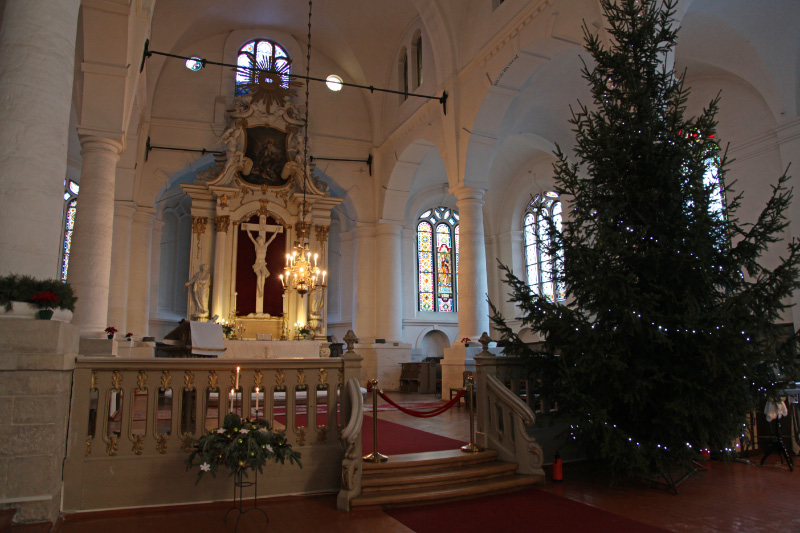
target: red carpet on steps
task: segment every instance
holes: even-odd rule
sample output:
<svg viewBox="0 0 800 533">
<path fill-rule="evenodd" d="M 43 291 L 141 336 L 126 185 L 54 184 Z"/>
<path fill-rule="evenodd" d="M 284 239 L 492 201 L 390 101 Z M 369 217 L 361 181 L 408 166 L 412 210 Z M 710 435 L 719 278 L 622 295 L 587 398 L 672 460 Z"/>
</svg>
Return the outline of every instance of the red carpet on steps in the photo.
<svg viewBox="0 0 800 533">
<path fill-rule="evenodd" d="M 465 442 L 433 434 L 384 420 L 378 418 L 378 451 L 385 455 L 392 455 L 454 449 L 460 448 Z M 365 415 L 362 430 L 362 452 L 365 456 L 373 451 L 373 418 Z"/>
<path fill-rule="evenodd" d="M 664 533 L 666 530 L 625 518 L 591 506 L 533 488 L 511 493 L 453 502 L 412 507 L 390 509 L 385 512 L 417 533 L 439 533 L 452 531 L 460 533 L 517 532 L 573 533 L 580 532 L 605 533 Z"/>
</svg>

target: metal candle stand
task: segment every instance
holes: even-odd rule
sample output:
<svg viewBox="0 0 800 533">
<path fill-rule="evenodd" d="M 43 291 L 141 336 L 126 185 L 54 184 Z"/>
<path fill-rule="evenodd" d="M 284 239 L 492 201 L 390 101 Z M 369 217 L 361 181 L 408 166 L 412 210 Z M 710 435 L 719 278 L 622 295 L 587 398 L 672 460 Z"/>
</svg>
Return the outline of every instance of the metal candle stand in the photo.
<svg viewBox="0 0 800 533">
<path fill-rule="evenodd" d="M 252 511 L 258 511 L 263 515 L 267 523 L 270 522 L 266 511 L 258 507 L 257 499 L 258 477 L 258 471 L 254 469 L 254 481 L 246 481 L 243 479 L 244 475 L 244 469 L 238 469 L 234 477 L 234 491 L 233 506 L 226 511 L 225 520 L 227 526 L 228 518 L 231 512 L 236 512 L 236 520 L 233 532 L 237 532 L 240 519 L 245 514 Z M 253 502 L 253 506 L 243 510 L 243 488 L 254 486 Z"/>
</svg>

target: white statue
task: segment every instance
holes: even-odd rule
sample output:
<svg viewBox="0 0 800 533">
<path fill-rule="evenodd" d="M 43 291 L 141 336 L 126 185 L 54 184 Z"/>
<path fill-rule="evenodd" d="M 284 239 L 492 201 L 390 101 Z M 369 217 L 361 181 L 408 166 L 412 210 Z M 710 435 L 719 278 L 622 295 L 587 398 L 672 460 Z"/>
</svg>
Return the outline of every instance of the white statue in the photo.
<svg viewBox="0 0 800 533">
<path fill-rule="evenodd" d="M 185 285 L 187 287 L 191 286 L 191 294 L 194 307 L 194 316 L 208 316 L 208 305 L 209 287 L 211 279 L 209 272 L 209 268 L 207 264 L 202 264 L 199 269 Z"/>
<path fill-rule="evenodd" d="M 266 225 L 266 218 L 263 214 L 259 218 L 258 231 L 258 235 L 254 238 L 250 230 L 246 227 L 241 228 L 246 231 L 248 236 L 253 243 L 255 248 L 255 262 L 253 265 L 253 270 L 257 277 L 257 286 L 258 296 L 263 297 L 263 291 L 265 280 L 270 274 L 267 267 L 266 258 L 267 248 L 280 232 L 275 228 L 271 237 L 267 241 L 266 236 L 268 230 L 276 227 Z M 278 226 L 281 230 L 283 228 Z"/>
</svg>

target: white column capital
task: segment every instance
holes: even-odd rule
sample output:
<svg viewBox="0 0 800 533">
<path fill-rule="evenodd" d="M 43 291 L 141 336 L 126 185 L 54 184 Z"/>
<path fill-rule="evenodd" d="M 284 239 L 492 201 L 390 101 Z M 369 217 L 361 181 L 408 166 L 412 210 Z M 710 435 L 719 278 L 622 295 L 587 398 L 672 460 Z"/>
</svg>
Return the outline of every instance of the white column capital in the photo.
<svg viewBox="0 0 800 533">
<path fill-rule="evenodd" d="M 136 211 L 133 216 L 133 220 L 134 224 L 145 225 L 149 227 L 151 226 L 155 219 L 155 209 L 151 208 L 145 208 L 140 206 L 136 208 Z"/>
<path fill-rule="evenodd" d="M 121 218 L 132 218 L 137 209 L 135 202 L 125 201 L 115 201 L 114 206 L 114 216 Z"/>
<path fill-rule="evenodd" d="M 116 162 L 119 160 L 120 155 L 124 149 L 124 141 L 122 140 L 102 136 L 79 134 L 81 146 L 81 153 L 84 157 L 87 153 L 94 152 L 105 153 L 114 157 Z"/>
<path fill-rule="evenodd" d="M 372 223 L 358 223 L 355 229 L 355 236 L 356 240 L 361 240 L 359 239 L 374 237 L 375 233 L 375 225 Z"/>
<path fill-rule="evenodd" d="M 457 204 L 468 200 L 479 201 L 482 206 L 483 204 L 483 197 L 487 189 L 485 189 L 463 185 L 458 186 L 450 189 L 450 193 L 457 198 Z"/>
<path fill-rule="evenodd" d="M 379 236 L 392 234 L 393 235 L 401 235 L 403 228 L 402 223 L 398 221 L 380 220 L 375 227 L 375 234 Z"/>
</svg>

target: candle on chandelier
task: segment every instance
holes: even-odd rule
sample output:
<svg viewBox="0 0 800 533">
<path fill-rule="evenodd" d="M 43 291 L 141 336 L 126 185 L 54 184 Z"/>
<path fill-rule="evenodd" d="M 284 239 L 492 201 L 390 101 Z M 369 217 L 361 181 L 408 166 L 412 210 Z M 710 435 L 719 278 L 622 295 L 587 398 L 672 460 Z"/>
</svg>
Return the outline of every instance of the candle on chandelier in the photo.
<svg viewBox="0 0 800 533">
<path fill-rule="evenodd" d="M 323 271 L 322 274 L 322 283 L 324 286 L 325 280 L 326 271 Z"/>
<path fill-rule="evenodd" d="M 317 261 L 318 255 L 316 252 L 314 255 L 314 264 L 315 268 L 317 265 Z"/>
</svg>

